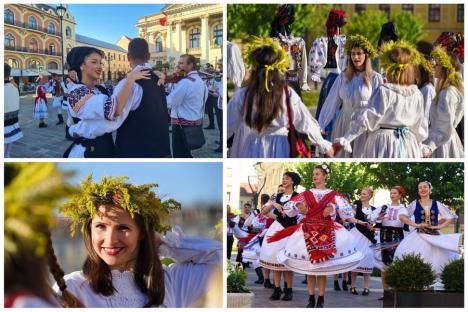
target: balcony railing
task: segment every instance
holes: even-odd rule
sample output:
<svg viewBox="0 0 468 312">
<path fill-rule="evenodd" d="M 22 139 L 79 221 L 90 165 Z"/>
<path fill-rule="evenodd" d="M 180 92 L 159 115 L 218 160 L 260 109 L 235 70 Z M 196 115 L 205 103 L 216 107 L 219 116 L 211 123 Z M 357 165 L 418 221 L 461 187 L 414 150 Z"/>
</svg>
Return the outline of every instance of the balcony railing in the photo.
<svg viewBox="0 0 468 312">
<path fill-rule="evenodd" d="M 33 27 L 27 23 L 17 21 L 5 20 L 5 24 L 17 26 L 17 27 L 29 29 L 38 31 L 51 35 L 57 36 L 61 36 L 61 34 L 60 32 L 56 30 L 55 32 L 50 32 L 49 29 L 37 26 L 38 27 Z"/>
<path fill-rule="evenodd" d="M 28 53 L 32 53 L 48 55 L 53 56 L 61 56 L 61 53 L 56 51 L 52 51 L 45 49 L 31 49 L 27 47 L 16 46 L 14 47 L 8 46 L 4 46 L 4 49 L 8 51 L 12 51 Z"/>
</svg>

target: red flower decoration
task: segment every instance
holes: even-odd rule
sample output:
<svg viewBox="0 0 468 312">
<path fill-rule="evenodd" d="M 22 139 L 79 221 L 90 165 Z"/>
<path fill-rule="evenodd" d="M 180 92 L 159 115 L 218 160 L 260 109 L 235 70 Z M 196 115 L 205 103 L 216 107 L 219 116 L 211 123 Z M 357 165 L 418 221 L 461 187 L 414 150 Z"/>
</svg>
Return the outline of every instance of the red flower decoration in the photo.
<svg viewBox="0 0 468 312">
<path fill-rule="evenodd" d="M 405 192 L 405 188 L 404 190 L 403 186 L 400 186 L 398 190 L 401 195 L 403 195 Z"/>
</svg>

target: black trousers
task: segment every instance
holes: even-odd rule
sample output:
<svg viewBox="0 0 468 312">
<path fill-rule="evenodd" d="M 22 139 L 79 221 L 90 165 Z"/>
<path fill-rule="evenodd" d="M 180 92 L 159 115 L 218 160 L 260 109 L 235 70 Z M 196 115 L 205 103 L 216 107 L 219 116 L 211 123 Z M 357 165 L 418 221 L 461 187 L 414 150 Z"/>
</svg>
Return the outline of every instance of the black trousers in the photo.
<svg viewBox="0 0 468 312">
<path fill-rule="evenodd" d="M 208 95 L 205 105 L 205 112 L 208 116 L 209 122 L 209 127 L 214 127 L 214 110 L 217 105 L 217 100 L 218 98 L 211 95 Z"/>
<path fill-rule="evenodd" d="M 230 260 L 231 258 L 232 249 L 234 241 L 234 239 L 233 235 L 227 235 L 227 259 Z"/>
<path fill-rule="evenodd" d="M 215 111 L 217 123 L 219 131 L 220 142 L 220 146 L 222 146 L 223 142 L 222 138 L 223 132 L 223 113 L 222 109 L 219 109 L 216 104 L 215 109 Z"/>
<path fill-rule="evenodd" d="M 183 129 L 178 125 L 172 125 L 172 153 L 174 158 L 192 158 L 191 152 L 189 148 L 188 147 Z"/>
</svg>

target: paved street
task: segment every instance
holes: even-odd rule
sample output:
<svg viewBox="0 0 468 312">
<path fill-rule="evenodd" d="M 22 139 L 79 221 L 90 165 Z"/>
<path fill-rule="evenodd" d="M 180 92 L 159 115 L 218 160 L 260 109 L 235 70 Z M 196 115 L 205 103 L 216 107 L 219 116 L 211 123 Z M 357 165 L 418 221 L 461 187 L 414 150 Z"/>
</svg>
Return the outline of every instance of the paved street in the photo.
<svg viewBox="0 0 468 312">
<path fill-rule="evenodd" d="M 48 97 L 49 109 L 49 117 L 47 121 L 48 128 L 38 128 L 38 121 L 32 119 L 34 94 L 21 95 L 19 119 L 20 126 L 23 132 L 24 137 L 13 144 L 11 156 L 15 158 L 61 158 L 64 152 L 72 142 L 65 139 L 65 125 L 55 125 L 58 120 L 55 111 L 51 106 L 52 99 Z M 205 136 L 207 143 L 203 148 L 192 152 L 193 156 L 197 158 L 222 158 L 222 153 L 213 152 L 219 146 L 214 142 L 219 140 L 219 133 L 216 128 L 215 130 L 204 130 Z M 208 126 L 208 120 L 205 114 L 204 127 Z"/>
<path fill-rule="evenodd" d="M 363 277 L 358 275 L 357 282 L 357 289 L 360 295 L 353 295 L 349 292 L 341 291 L 335 291 L 333 288 L 333 277 L 327 277 L 327 286 L 325 294 L 325 308 L 382 308 L 382 301 L 377 300 L 383 293 L 381 282 L 379 277 L 371 277 L 370 286 L 370 292 L 369 296 L 362 296 L 361 293 L 363 289 Z M 274 289 L 267 289 L 260 285 L 253 283 L 258 278 L 253 268 L 245 268 L 248 275 L 248 280 L 247 285 L 249 289 L 255 293 L 254 299 L 252 307 L 261 308 L 305 308 L 308 302 L 308 296 L 307 285 L 303 284 L 304 276 L 294 272 L 293 283 L 293 301 L 274 301 L 268 300 Z M 233 253 L 231 257 L 232 262 L 236 258 L 236 254 Z M 270 272 L 270 278 L 273 283 L 273 274 Z M 340 279 L 340 288 L 341 286 L 341 277 Z"/>
</svg>

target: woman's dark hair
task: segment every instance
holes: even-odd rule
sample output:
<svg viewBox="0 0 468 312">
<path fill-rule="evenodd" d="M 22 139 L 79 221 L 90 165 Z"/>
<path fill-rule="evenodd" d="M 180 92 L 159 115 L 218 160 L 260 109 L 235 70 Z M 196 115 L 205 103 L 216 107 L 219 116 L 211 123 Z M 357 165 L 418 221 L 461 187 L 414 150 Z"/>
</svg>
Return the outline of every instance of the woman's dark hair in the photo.
<svg viewBox="0 0 468 312">
<path fill-rule="evenodd" d="M 328 165 L 324 164 L 319 164 L 321 165 L 317 165 L 313 168 L 316 169 L 320 169 L 325 175 L 329 175 L 331 173 L 331 169 Z M 323 166 L 326 166 L 327 169 L 323 168 Z M 327 170 L 328 168 L 328 172 Z"/>
<path fill-rule="evenodd" d="M 140 231 L 143 238 L 140 240 L 140 244 L 134 270 L 134 280 L 138 287 L 148 298 L 148 303 L 143 307 L 159 306 L 163 303 L 165 294 L 164 273 L 162 264 L 159 258 L 159 250 L 155 243 L 154 232 L 145 225 L 143 218 L 139 214 L 135 214 L 135 221 Z M 92 218 L 89 218 L 86 223 L 86 228 L 84 234 L 84 242 L 88 251 L 88 255 L 83 266 L 83 273 L 88 280 L 93 291 L 104 296 L 112 296 L 116 290 L 113 285 L 111 271 L 109 267 L 98 255 L 95 251 L 92 244 L 91 229 Z"/>
<path fill-rule="evenodd" d="M 245 95 L 245 104 L 243 107 L 243 112 L 246 124 L 251 128 L 256 130 L 260 133 L 264 131 L 279 114 L 283 112 L 283 108 L 282 104 L 284 91 L 284 87 L 286 84 L 284 76 L 277 70 L 272 70 L 268 72 L 268 79 L 267 84 L 270 85 L 270 91 L 267 91 L 265 86 L 266 72 L 265 66 L 274 64 L 278 57 L 273 48 L 269 46 L 263 46 L 253 51 L 252 55 L 258 65 L 256 69 L 252 71 L 247 83 L 247 89 Z"/>
<path fill-rule="evenodd" d="M 282 33 L 288 36 L 292 33 L 291 32 L 290 25 L 294 22 L 295 8 L 293 4 L 283 4 L 277 8 L 275 13 L 275 17 L 271 24 L 270 37 L 274 38 L 279 37 L 279 34 Z"/>
<path fill-rule="evenodd" d="M 420 65 L 418 65 L 417 68 L 419 74 L 419 78 L 417 80 L 417 84 L 419 89 L 420 89 L 427 84 L 430 83 L 434 84 L 434 77 L 424 66 Z"/>
<path fill-rule="evenodd" d="M 96 53 L 104 59 L 105 55 L 103 51 L 93 47 L 87 47 L 81 46 L 79 47 L 73 47 L 67 55 L 67 63 L 69 67 L 69 70 L 73 70 L 77 72 L 78 82 L 82 82 L 82 73 L 80 67 L 85 61 L 86 57 L 94 53 Z"/>
<path fill-rule="evenodd" d="M 293 182 L 293 188 L 297 187 L 300 184 L 301 180 L 300 176 L 295 172 L 286 172 L 282 175 L 285 175 L 291 178 Z"/>
<path fill-rule="evenodd" d="M 269 201 L 270 197 L 268 194 L 262 194 L 261 197 L 261 201 L 260 201 L 262 206 L 266 204 Z"/>
</svg>

